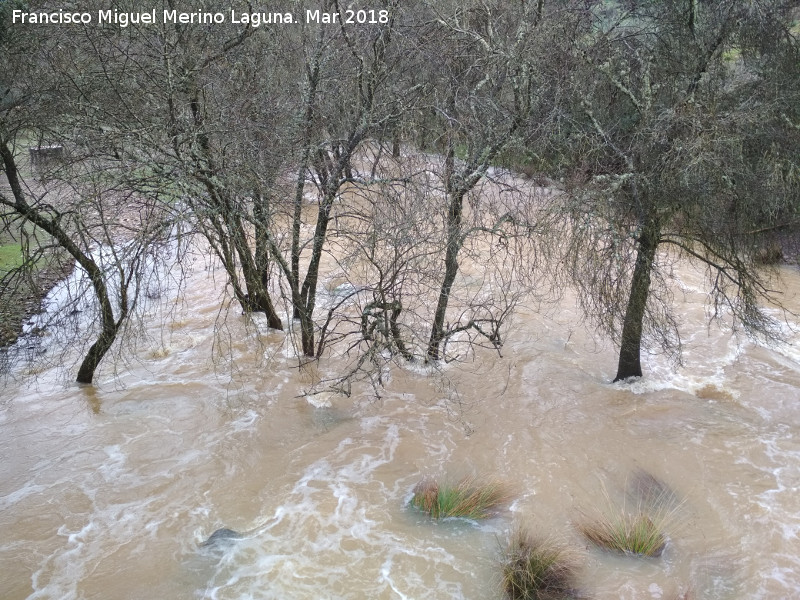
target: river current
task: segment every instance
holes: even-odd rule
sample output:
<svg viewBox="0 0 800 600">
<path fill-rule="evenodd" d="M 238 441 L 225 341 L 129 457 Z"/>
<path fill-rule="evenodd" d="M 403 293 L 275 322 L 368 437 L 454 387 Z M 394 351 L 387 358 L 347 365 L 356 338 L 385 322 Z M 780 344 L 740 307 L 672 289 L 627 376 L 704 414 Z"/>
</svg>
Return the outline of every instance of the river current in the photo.
<svg viewBox="0 0 800 600">
<path fill-rule="evenodd" d="M 632 384 L 610 384 L 616 365 L 615 348 L 587 330 L 568 295 L 557 308 L 518 310 L 502 355 L 482 350 L 473 360 L 434 371 L 413 367 L 391 369 L 380 398 L 364 389 L 349 397 L 304 395 L 313 384 L 338 368 L 335 359 L 300 371 L 288 334 L 269 332 L 254 342 L 253 329 L 237 311 L 220 314 L 221 285 L 199 258 L 190 273 L 182 303 L 165 291 L 161 301 L 174 304 L 168 319 L 153 319 L 132 357 L 102 365 L 95 388 L 69 383 L 74 375 L 55 364 L 23 363 L 6 383 L 0 408 L 0 558 L 3 599 L 385 599 L 500 598 L 500 551 L 511 530 L 523 526 L 572 547 L 579 558 L 580 590 L 593 599 L 672 599 L 683 597 L 721 599 L 798 597 L 800 586 L 800 412 L 800 337 L 787 326 L 788 343 L 765 345 L 706 323 L 706 299 L 700 274 L 686 264 L 677 269 L 677 309 L 685 342 L 682 367 L 658 354 L 645 357 L 646 377 Z M 624 503 L 626 485 L 643 471 L 665 483 L 681 501 L 667 527 L 668 545 L 660 559 L 610 555 L 588 546 L 574 526 L 585 515 Z M 415 485 L 424 476 L 456 478 L 466 475 L 489 475 L 508 483 L 512 499 L 499 515 L 480 523 L 458 519 L 433 522 L 407 505 Z M 795 267 L 783 267 L 781 287 L 786 305 L 800 311 L 800 275 Z M 221 526 L 241 531 L 245 537 L 209 550 L 199 544 Z"/>
</svg>

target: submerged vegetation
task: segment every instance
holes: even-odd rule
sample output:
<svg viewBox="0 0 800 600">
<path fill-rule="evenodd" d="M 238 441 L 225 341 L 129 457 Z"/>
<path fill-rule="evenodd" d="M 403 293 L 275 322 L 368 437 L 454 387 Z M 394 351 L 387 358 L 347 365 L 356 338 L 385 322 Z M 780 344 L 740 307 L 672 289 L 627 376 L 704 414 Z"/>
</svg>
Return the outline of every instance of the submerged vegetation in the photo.
<svg viewBox="0 0 800 600">
<path fill-rule="evenodd" d="M 593 516 L 584 515 L 577 527 L 584 537 L 597 547 L 611 551 L 648 557 L 660 557 L 667 544 L 666 529 L 674 523 L 677 512 L 682 504 L 673 490 L 658 478 L 643 470 L 637 470 L 633 475 L 628 486 L 628 494 L 633 505 L 631 511 L 625 507 L 614 508 L 609 500 L 610 508 Z"/>
<path fill-rule="evenodd" d="M 576 597 L 574 580 L 577 566 L 574 554 L 567 548 L 549 540 L 539 540 L 523 529 L 518 529 L 512 535 L 503 557 L 502 576 L 502 587 L 509 600 L 566 600 Z"/>
<path fill-rule="evenodd" d="M 581 523 L 578 527 L 581 532 L 590 542 L 603 549 L 649 557 L 657 557 L 661 555 L 666 545 L 666 539 L 663 529 L 663 522 L 656 517 L 641 513 L 631 515 L 623 512 L 618 514 L 599 518 L 593 521 Z"/>
<path fill-rule="evenodd" d="M 682 503 L 675 491 L 663 481 L 644 469 L 636 469 L 630 478 L 628 484 L 628 496 L 636 504 L 658 512 L 667 510 L 672 511 L 678 508 Z"/>
<path fill-rule="evenodd" d="M 415 486 L 411 505 L 421 510 L 436 519 L 450 517 L 457 517 L 478 520 L 487 518 L 495 514 L 501 505 L 508 500 L 508 493 L 504 485 L 496 481 L 481 482 L 475 477 L 466 477 L 455 483 L 439 482 L 431 478 L 425 478 Z"/>
<path fill-rule="evenodd" d="M 674 491 L 663 481 L 645 470 L 639 469 L 630 476 L 625 494 L 635 508 L 615 507 L 606 493 L 609 509 L 583 515 L 575 527 L 592 544 L 601 549 L 622 554 L 646 557 L 660 557 L 667 545 L 667 531 L 674 523 L 682 502 Z M 576 572 L 579 566 L 578 553 L 567 546 L 548 538 L 539 538 L 524 528 L 516 528 L 502 552 L 501 576 L 503 592 L 511 600 L 563 600 L 581 597 L 576 586 Z M 415 485 L 410 505 L 436 519 L 452 517 L 479 520 L 495 515 L 501 505 L 509 500 L 508 487 L 494 480 L 481 481 L 478 477 L 470 476 L 453 483 L 426 477 Z M 687 590 L 678 598 L 690 598 Z"/>
</svg>

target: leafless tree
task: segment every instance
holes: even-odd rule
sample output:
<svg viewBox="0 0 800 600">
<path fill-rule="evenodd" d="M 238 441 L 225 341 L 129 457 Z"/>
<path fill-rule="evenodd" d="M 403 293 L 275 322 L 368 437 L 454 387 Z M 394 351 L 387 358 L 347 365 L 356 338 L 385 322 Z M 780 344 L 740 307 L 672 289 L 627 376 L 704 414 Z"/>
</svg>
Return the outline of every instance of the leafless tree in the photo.
<svg viewBox="0 0 800 600">
<path fill-rule="evenodd" d="M 36 235 L 39 242 L 22 246 L 25 257 L 21 269 L 34 269 L 42 252 L 52 247 L 60 248 L 74 260 L 85 273 L 87 285 L 73 290 L 78 296 L 90 295 L 92 319 L 81 324 L 96 338 L 84 356 L 77 374 L 77 382 L 91 383 L 96 369 L 126 325 L 139 300 L 148 257 L 155 253 L 169 228 L 160 214 L 152 220 L 153 201 L 145 196 L 138 196 L 135 204 L 128 190 L 122 199 L 115 191 L 115 177 L 111 170 L 100 166 L 101 158 L 66 155 L 66 134 L 81 116 L 76 107 L 82 103 L 82 92 L 89 89 L 90 81 L 84 81 L 80 90 L 75 88 L 75 62 L 91 62 L 60 35 L 45 35 L 34 27 L 20 27 L 7 31 L 2 44 L 5 65 L 3 102 L 0 114 L 0 156 L 7 188 L 0 190 L 0 204 L 5 210 L 5 227 L 15 227 L 19 235 Z M 58 147 L 60 159 L 32 170 L 25 155 L 32 141 L 40 153 L 43 143 Z M 120 208 L 129 216 L 133 210 L 141 219 L 135 233 L 127 236 L 123 244 L 117 235 L 124 228 Z M 3 291 L 14 293 L 13 286 Z"/>
<path fill-rule="evenodd" d="M 616 381 L 642 374 L 640 359 L 642 340 L 656 340 L 666 349 L 680 350 L 680 339 L 671 307 L 668 250 L 706 265 L 715 317 L 729 310 L 748 331 L 772 335 L 773 323 L 758 306 L 760 300 L 773 298 L 765 270 L 757 266 L 758 233 L 796 222 L 798 185 L 796 170 L 798 106 L 798 37 L 790 32 L 790 1 L 726 2 L 714 5 L 677 1 L 659 3 L 616 3 L 594 14 L 594 31 L 575 46 L 576 55 L 585 64 L 574 73 L 573 120 L 569 123 L 572 161 L 566 170 L 569 194 L 563 196 L 571 239 L 568 263 L 586 312 L 621 345 Z"/>
<path fill-rule="evenodd" d="M 461 312 L 460 317 L 447 321 L 461 254 L 466 251 L 472 236 L 506 238 L 517 235 L 530 236 L 537 233 L 537 224 L 524 215 L 525 198 L 518 196 L 521 206 L 505 206 L 485 200 L 484 192 L 492 187 L 481 185 L 505 151 L 523 146 L 526 138 L 537 133 L 538 125 L 533 119 L 547 120 L 552 84 L 544 58 L 549 39 L 558 30 L 550 25 L 570 13 L 546 9 L 543 2 L 510 6 L 506 3 L 478 2 L 466 4 L 436 3 L 425 5 L 425 14 L 429 17 L 420 50 L 437 69 L 428 71 L 431 102 L 422 111 L 424 120 L 420 127 L 433 130 L 424 136 L 429 139 L 433 133 L 444 157 L 437 169 L 443 196 L 444 240 L 440 284 L 426 351 L 427 360 L 442 359 L 442 349 L 447 340 L 458 333 L 472 331 L 494 344 L 500 344 L 499 329 L 507 312 L 504 308 L 490 317 L 491 311 Z"/>
</svg>

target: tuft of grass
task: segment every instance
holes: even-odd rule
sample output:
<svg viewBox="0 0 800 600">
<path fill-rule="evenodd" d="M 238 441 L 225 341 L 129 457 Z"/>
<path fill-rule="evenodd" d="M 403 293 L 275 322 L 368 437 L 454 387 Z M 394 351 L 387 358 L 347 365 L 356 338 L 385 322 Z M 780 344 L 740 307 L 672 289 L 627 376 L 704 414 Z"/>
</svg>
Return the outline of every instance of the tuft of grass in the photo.
<svg viewBox="0 0 800 600">
<path fill-rule="evenodd" d="M 446 483 L 440 483 L 431 478 L 425 478 L 415 486 L 411 505 L 427 513 L 434 518 L 459 517 L 478 520 L 492 516 L 502 504 L 508 500 L 508 494 L 504 486 L 498 482 L 492 481 L 481 483 L 474 477 L 467 477 L 454 484 Z"/>
<path fill-rule="evenodd" d="M 665 548 L 667 541 L 665 531 L 674 521 L 677 514 L 683 503 L 675 492 L 664 482 L 643 469 L 637 469 L 628 484 L 628 496 L 633 502 L 634 509 L 615 509 L 606 493 L 606 498 L 612 508 L 592 518 L 585 516 L 576 527 L 591 543 L 600 548 L 621 553 L 650 557 L 659 557 Z"/>
<path fill-rule="evenodd" d="M 572 553 L 564 547 L 549 541 L 542 541 L 532 536 L 526 531 L 520 529 L 513 534 L 504 555 L 502 575 L 502 586 L 507 598 L 514 600 L 564 600 L 576 597 L 574 585 L 576 562 Z"/>
<path fill-rule="evenodd" d="M 601 548 L 622 553 L 651 557 L 657 557 L 661 555 L 666 545 L 666 540 L 661 519 L 654 518 L 645 513 L 630 514 L 622 513 L 611 516 L 604 516 L 592 521 L 579 524 L 578 529 L 593 544 Z"/>
</svg>

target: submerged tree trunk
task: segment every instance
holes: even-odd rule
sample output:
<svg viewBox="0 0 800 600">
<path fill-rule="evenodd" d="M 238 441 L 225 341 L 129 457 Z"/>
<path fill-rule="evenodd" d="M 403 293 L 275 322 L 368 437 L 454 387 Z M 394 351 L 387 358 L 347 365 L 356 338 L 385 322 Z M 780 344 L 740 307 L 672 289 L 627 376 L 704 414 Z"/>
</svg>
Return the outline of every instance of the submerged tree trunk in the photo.
<svg viewBox="0 0 800 600">
<path fill-rule="evenodd" d="M 112 327 L 104 327 L 103 331 L 96 341 L 93 343 L 81 364 L 75 382 L 88 384 L 92 384 L 94 374 L 101 361 L 110 349 L 116 339 L 118 328 L 115 323 Z"/>
<path fill-rule="evenodd" d="M 447 245 L 445 257 L 445 270 L 433 322 L 427 353 L 428 360 L 438 360 L 440 356 L 440 348 L 445 336 L 444 323 L 452 287 L 458 272 L 458 265 L 457 258 L 463 242 L 462 237 L 462 221 L 464 193 L 460 191 L 451 195 L 448 211 L 447 226 Z"/>
<path fill-rule="evenodd" d="M 624 318 L 617 373 L 614 382 L 633 377 L 641 377 L 642 373 L 641 364 L 641 343 L 643 331 L 643 323 L 651 278 L 651 274 L 660 233 L 657 223 L 648 220 L 639 237 L 637 255 L 631 285 L 631 289 Z"/>
<path fill-rule="evenodd" d="M 315 328 L 313 316 L 316 300 L 317 286 L 321 261 L 335 196 L 338 185 L 334 183 L 326 192 L 325 196 L 320 202 L 309 264 L 300 294 L 302 305 L 300 314 L 302 347 L 304 355 L 310 357 L 315 356 Z M 341 159 L 333 173 L 329 174 L 333 181 L 339 182 L 343 168 Z M 352 153 L 352 149 L 348 148 L 348 156 Z"/>
<path fill-rule="evenodd" d="M 200 100 L 200 95 L 198 91 L 189 103 L 194 122 L 198 130 L 197 139 L 202 154 L 194 157 L 195 178 L 206 188 L 208 200 L 215 213 L 212 219 L 212 226 L 218 237 L 218 245 L 212 243 L 233 285 L 237 299 L 245 312 L 262 312 L 266 315 L 269 328 L 283 330 L 283 324 L 275 309 L 265 282 L 269 266 L 265 243 L 265 237 L 269 223 L 269 210 L 265 198 L 258 193 L 254 195 L 253 208 L 256 242 L 255 254 L 251 248 L 242 217 L 242 207 L 236 201 L 236 196 L 217 182 L 222 180 L 210 139 L 205 130 L 205 119 Z M 236 267 L 241 268 L 246 294 L 242 289 Z"/>
<path fill-rule="evenodd" d="M 254 204 L 253 209 L 255 236 L 254 273 L 258 280 L 258 286 L 253 285 L 253 289 L 258 289 L 255 305 L 255 310 L 264 312 L 268 320 L 268 326 L 274 329 L 283 330 L 283 324 L 274 307 L 269 291 L 269 232 L 270 212 L 267 198 L 257 192 L 254 196 Z"/>
<path fill-rule="evenodd" d="M 0 145 L 0 151 L 6 176 L 13 194 L 14 202 L 2 202 L 8 206 L 54 238 L 60 247 L 64 248 L 88 274 L 90 279 L 95 296 L 100 306 L 102 332 L 83 360 L 76 379 L 78 383 L 92 384 L 95 370 L 115 341 L 118 332 L 127 316 L 127 300 L 123 298 L 121 316 L 115 320 L 109 292 L 106 284 L 104 272 L 94 259 L 77 245 L 56 219 L 49 218 L 27 202 L 24 193 L 13 154 L 4 140 Z"/>
</svg>

